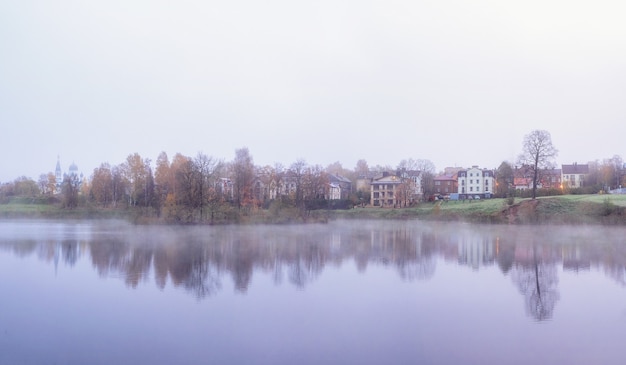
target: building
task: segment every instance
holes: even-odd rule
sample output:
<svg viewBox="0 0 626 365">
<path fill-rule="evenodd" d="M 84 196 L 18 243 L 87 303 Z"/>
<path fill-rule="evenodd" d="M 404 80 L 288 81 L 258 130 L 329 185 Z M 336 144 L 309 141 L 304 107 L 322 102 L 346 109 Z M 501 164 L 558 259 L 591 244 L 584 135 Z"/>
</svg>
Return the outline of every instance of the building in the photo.
<svg viewBox="0 0 626 365">
<path fill-rule="evenodd" d="M 457 190 L 460 199 L 470 198 L 490 198 L 494 194 L 495 184 L 495 172 L 492 170 L 478 168 L 478 166 L 473 166 L 472 168 L 465 170 L 458 171 L 457 182 Z"/>
<path fill-rule="evenodd" d="M 444 195 L 448 195 L 454 193 L 458 191 L 457 184 L 457 178 L 453 175 L 447 175 L 443 174 L 445 175 L 440 175 L 433 178 L 434 190 L 434 194 Z"/>
<path fill-rule="evenodd" d="M 58 193 L 60 193 L 64 180 L 71 178 L 74 183 L 80 188 L 85 179 L 84 175 L 79 171 L 78 166 L 74 162 L 70 165 L 68 173 L 63 173 L 61 166 L 60 160 L 60 156 L 57 156 L 57 161 L 55 169 L 56 191 Z"/>
<path fill-rule="evenodd" d="M 422 172 L 418 170 L 410 170 L 402 169 L 398 171 L 397 176 L 399 176 L 408 188 L 408 197 L 410 202 L 420 201 L 423 194 L 422 183 Z"/>
<path fill-rule="evenodd" d="M 391 175 L 384 172 L 382 177 L 373 180 L 370 184 L 371 189 L 370 192 L 370 203 L 372 206 L 383 207 L 396 207 L 400 205 L 400 201 L 398 199 L 398 193 L 402 184 L 402 179 L 395 175 Z"/>
<path fill-rule="evenodd" d="M 538 174 L 537 189 L 547 189 L 552 188 L 557 189 L 561 188 L 561 169 L 539 169 Z M 525 165 L 519 167 L 516 166 L 514 170 L 514 188 L 517 190 L 528 190 L 533 188 L 533 184 L 534 172 L 532 167 Z"/>
<path fill-rule="evenodd" d="M 575 188 L 580 188 L 585 186 L 585 181 L 589 174 L 589 165 L 585 164 L 579 164 L 575 163 L 571 165 L 562 165 L 562 175 L 561 179 L 564 190 L 566 188 L 572 189 Z"/>
<path fill-rule="evenodd" d="M 352 182 L 348 178 L 341 176 L 333 174 L 328 174 L 329 185 L 328 200 L 348 199 L 352 191 Z"/>
</svg>

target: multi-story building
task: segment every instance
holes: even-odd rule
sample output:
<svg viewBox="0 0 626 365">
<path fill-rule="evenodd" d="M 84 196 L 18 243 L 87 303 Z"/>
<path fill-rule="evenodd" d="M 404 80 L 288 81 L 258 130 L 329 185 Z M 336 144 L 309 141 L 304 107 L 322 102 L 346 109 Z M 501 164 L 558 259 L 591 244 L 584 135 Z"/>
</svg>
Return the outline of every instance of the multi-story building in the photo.
<svg viewBox="0 0 626 365">
<path fill-rule="evenodd" d="M 495 174 L 493 170 L 483 169 L 478 168 L 478 166 L 472 166 L 472 168 L 465 170 L 458 171 L 457 184 L 457 190 L 461 199 L 468 198 L 489 198 L 494 194 L 495 184 Z"/>
<path fill-rule="evenodd" d="M 457 179 L 452 175 L 440 175 L 433 178 L 434 189 L 434 193 L 437 194 L 446 195 L 457 192 Z"/>
<path fill-rule="evenodd" d="M 562 175 L 561 180 L 564 188 L 579 188 L 584 186 L 587 175 L 589 175 L 589 165 L 585 164 L 579 164 L 575 163 L 571 165 L 562 165 Z"/>
<path fill-rule="evenodd" d="M 400 206 L 399 194 L 400 187 L 402 184 L 402 180 L 400 177 L 386 173 L 383 173 L 382 177 L 372 180 L 370 184 L 370 195 L 371 193 L 370 202 L 372 206 L 385 207 L 395 207 Z"/>
</svg>

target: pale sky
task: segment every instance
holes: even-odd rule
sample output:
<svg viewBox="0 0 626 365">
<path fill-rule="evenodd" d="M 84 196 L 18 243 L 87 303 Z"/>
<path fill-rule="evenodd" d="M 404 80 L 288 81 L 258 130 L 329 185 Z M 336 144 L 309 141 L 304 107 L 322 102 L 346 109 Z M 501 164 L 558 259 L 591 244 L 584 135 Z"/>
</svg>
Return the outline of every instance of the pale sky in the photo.
<svg viewBox="0 0 626 365">
<path fill-rule="evenodd" d="M 622 1 L 480 0 L 282 1 L 157 1 L 153 0 L 95 1 L 34 1 L 8 0 L 0 2 L 0 183 L 25 175 L 34 178 L 53 170 L 59 154 L 64 171 L 73 161 L 88 176 L 102 163 L 120 164 L 131 152 L 155 160 L 161 151 L 195 156 L 199 152 L 230 162 L 237 148 L 248 147 L 256 165 L 290 164 L 299 159 L 324 166 L 337 161 L 352 169 L 360 158 L 370 165 L 396 165 L 403 159 L 429 159 L 440 171 L 447 166 L 496 168 L 504 159 L 513 162 L 521 150 L 524 135 L 535 129 L 548 130 L 559 153 L 557 164 L 582 163 L 619 155 L 626 159 L 626 3 Z"/>
</svg>

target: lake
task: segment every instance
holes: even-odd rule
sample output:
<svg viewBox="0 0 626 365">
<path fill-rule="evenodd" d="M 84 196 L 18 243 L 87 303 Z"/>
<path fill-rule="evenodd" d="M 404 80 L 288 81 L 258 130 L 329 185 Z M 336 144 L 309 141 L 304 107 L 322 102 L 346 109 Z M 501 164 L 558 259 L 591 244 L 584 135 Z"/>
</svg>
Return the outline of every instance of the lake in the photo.
<svg viewBox="0 0 626 365">
<path fill-rule="evenodd" d="M 623 364 L 626 333 L 626 229 L 621 227 L 547 226 L 511 226 L 377 220 L 344 220 L 321 224 L 282 226 L 160 227 L 131 225 L 116 221 L 86 221 L 0 220 L 0 364 L 546 364 Z"/>
</svg>

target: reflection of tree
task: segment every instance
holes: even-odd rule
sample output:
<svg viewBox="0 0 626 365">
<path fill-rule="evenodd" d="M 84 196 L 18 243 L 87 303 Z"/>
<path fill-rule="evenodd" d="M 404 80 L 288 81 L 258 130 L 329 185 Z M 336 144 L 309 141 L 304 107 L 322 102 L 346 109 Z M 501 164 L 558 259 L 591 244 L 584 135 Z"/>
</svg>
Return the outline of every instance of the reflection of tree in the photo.
<svg viewBox="0 0 626 365">
<path fill-rule="evenodd" d="M 344 221 L 326 225 L 288 226 L 187 227 L 179 229 L 161 227 L 89 228 L 99 233 L 85 236 L 62 224 L 53 236 L 46 230 L 37 234 L 20 233 L 11 235 L 0 230 L 0 249 L 21 257 L 35 254 L 40 260 L 71 266 L 87 254 L 99 276 L 121 278 L 131 289 L 153 278 L 158 288 L 165 288 L 167 284 L 183 289 L 199 299 L 217 294 L 221 290 L 224 277 L 231 278 L 236 291 L 246 293 L 254 281 L 254 275 L 264 273 L 278 285 L 282 283 L 304 288 L 317 279 L 328 265 L 339 267 L 345 262 L 355 263 L 358 271 L 363 274 L 371 265 L 391 268 L 405 281 L 430 279 L 434 274 L 439 257 L 453 263 L 471 267 L 497 265 L 503 273 L 510 275 L 524 297 L 528 314 L 539 320 L 550 318 L 558 300 L 556 262 L 562 263 L 565 268 L 586 268 L 599 266 L 613 279 L 626 286 L 626 237 L 623 230 L 604 230 L 601 241 L 595 231 L 570 227 L 566 234 L 533 228 L 442 224 L 390 221 Z M 538 236 L 548 244 L 532 247 Z"/>
<path fill-rule="evenodd" d="M 512 278 L 525 298 L 525 306 L 528 314 L 538 321 L 546 320 L 552 317 L 555 304 L 559 300 L 557 271 L 555 265 L 546 263 L 539 258 L 538 259 L 536 246 L 532 246 L 532 257 L 528 263 L 516 265 L 512 273 Z"/>
<path fill-rule="evenodd" d="M 426 280 L 432 278 L 435 272 L 436 263 L 432 257 L 430 257 L 414 262 L 408 262 L 398 266 L 398 270 L 401 277 L 402 278 L 409 281 L 420 280 Z"/>
<path fill-rule="evenodd" d="M 497 238 L 497 242 L 498 252 L 496 260 L 499 267 L 504 274 L 509 272 L 513 266 L 515 259 L 515 243 L 513 242 L 506 244 L 504 240 Z"/>
</svg>

